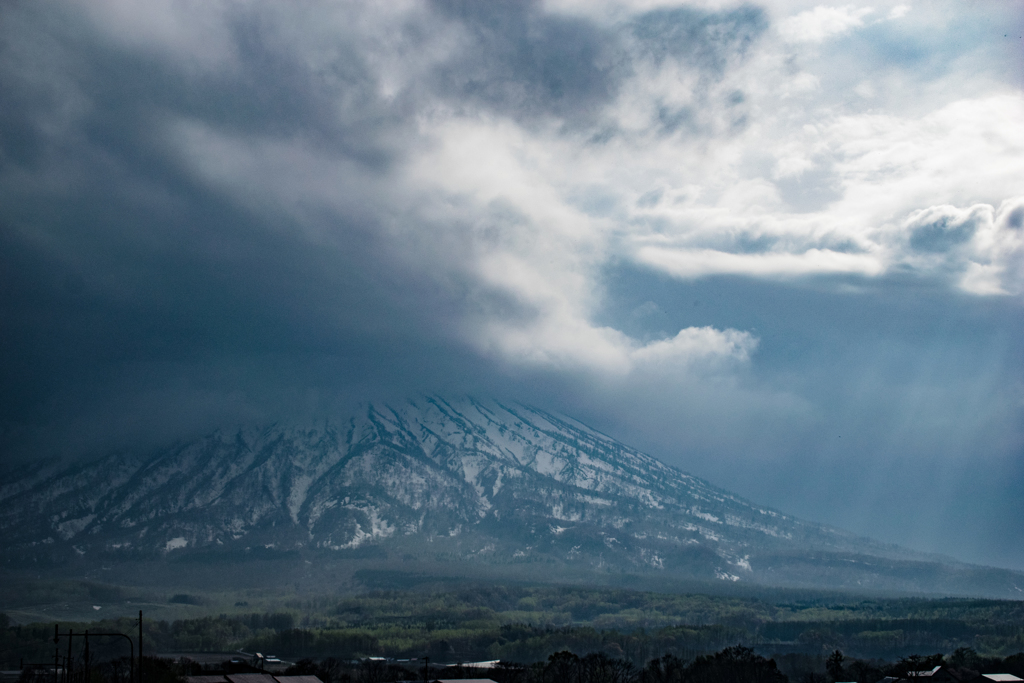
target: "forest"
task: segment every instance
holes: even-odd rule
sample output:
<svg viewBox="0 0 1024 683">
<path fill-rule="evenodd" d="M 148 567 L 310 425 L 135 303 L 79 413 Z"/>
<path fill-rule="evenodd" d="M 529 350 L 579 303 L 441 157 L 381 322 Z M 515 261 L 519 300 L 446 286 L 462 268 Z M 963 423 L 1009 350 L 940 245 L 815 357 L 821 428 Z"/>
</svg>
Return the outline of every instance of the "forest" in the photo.
<svg viewBox="0 0 1024 683">
<path fill-rule="evenodd" d="M 409 665 L 395 662 L 427 658 L 436 665 L 500 659 L 505 675 L 543 682 L 551 667 L 573 662 L 575 679 L 624 683 L 639 675 L 645 680 L 704 681 L 696 667 L 734 659 L 771 662 L 781 676 L 810 682 L 832 680 L 873 683 L 902 663 L 941 661 L 969 669 L 1024 672 L 1024 603 L 1018 601 L 863 597 L 785 591 L 759 596 L 690 594 L 557 586 L 500 586 L 480 584 L 453 590 L 377 590 L 354 596 L 282 596 L 272 602 L 254 595 L 251 602 L 274 610 L 254 611 L 246 599 L 227 604 L 210 595 L 175 593 L 162 598 L 167 605 L 196 611 L 203 615 L 170 620 L 144 618 L 142 627 L 146 654 L 185 659 L 186 664 L 167 665 L 167 675 L 192 670 L 187 663 L 189 653 L 265 652 L 274 654 L 334 680 L 406 680 Z M 5 615 L 0 616 L 0 663 L 9 671 L 24 662 L 52 662 L 54 622 L 16 623 Z M 123 617 L 93 621 L 58 621 L 61 630 L 137 633 L 136 620 Z M 126 654 L 122 642 L 94 642 L 94 658 L 114 662 Z M 124 597 L 123 588 L 83 583 L 82 590 Z M 842 666 L 829 675 L 826 664 L 840 652 Z M 585 674 L 593 668 L 619 673 Z"/>
</svg>

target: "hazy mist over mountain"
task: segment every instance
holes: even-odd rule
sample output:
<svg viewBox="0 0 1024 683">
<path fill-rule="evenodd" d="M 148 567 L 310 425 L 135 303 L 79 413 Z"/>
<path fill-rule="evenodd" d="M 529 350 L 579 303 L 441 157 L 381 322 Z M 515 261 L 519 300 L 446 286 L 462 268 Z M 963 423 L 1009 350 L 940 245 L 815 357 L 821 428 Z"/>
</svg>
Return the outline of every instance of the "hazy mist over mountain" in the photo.
<svg viewBox="0 0 1024 683">
<path fill-rule="evenodd" d="M 755 504 L 922 553 L 939 552 L 963 561 L 1024 570 L 1024 45 L 1024 13 L 1018 3 L 770 3 L 626 1 L 309 3 L 43 2 L 0 4 L 0 468 L 6 484 L 54 465 L 153 453 L 243 426 L 339 420 L 367 401 L 394 404 L 423 395 L 478 396 L 564 414 Z"/>
</svg>

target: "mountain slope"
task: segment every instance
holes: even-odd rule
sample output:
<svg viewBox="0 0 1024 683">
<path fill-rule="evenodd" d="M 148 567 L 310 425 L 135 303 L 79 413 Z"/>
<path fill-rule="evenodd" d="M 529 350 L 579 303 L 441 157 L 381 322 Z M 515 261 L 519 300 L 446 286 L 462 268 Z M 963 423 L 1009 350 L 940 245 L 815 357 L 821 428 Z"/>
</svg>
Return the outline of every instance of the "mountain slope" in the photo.
<svg viewBox="0 0 1024 683">
<path fill-rule="evenodd" d="M 374 548 L 380 555 L 488 565 L 520 565 L 534 576 L 567 571 L 622 572 L 788 585 L 1019 597 L 1024 577 L 1013 572 L 946 563 L 801 520 L 749 503 L 574 421 L 530 407 L 467 399 L 455 403 L 434 397 L 391 406 L 371 405 L 346 422 L 272 426 L 221 432 L 153 454 L 119 454 L 62 471 L 37 473 L 9 481 L 0 490 L 0 548 L 8 567 L 70 555 L 96 559 L 171 558 L 198 552 L 230 554 L 255 549 L 297 552 L 309 562 Z"/>
</svg>

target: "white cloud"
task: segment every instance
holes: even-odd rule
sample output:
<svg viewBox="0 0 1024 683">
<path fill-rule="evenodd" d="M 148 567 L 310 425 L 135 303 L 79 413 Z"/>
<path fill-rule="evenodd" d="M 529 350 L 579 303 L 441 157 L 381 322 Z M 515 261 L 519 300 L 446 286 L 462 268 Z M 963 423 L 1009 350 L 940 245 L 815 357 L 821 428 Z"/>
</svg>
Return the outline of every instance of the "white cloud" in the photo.
<svg viewBox="0 0 1024 683">
<path fill-rule="evenodd" d="M 887 15 L 887 19 L 898 19 L 904 17 L 911 11 L 911 6 L 906 4 L 901 4 L 892 8 Z"/>
<path fill-rule="evenodd" d="M 1024 294 L 1020 286 L 1024 269 L 1024 232 L 1018 224 L 1024 214 L 1024 196 L 1002 202 L 998 210 L 989 204 L 979 204 L 963 209 L 948 205 L 935 206 L 912 213 L 903 225 L 906 243 L 901 256 L 902 262 L 919 269 L 934 272 L 947 271 L 962 290 L 978 295 Z"/>
<path fill-rule="evenodd" d="M 780 22 L 777 29 L 783 40 L 788 43 L 820 43 L 832 37 L 864 25 L 864 17 L 874 12 L 873 8 L 850 5 L 839 7 L 831 7 L 822 5 L 788 18 Z"/>
<path fill-rule="evenodd" d="M 663 202 L 634 211 L 634 228 L 626 240 L 636 261 L 683 279 L 719 274 L 772 278 L 831 273 L 877 276 L 909 263 L 923 276 L 948 276 L 952 269 L 971 273 L 953 281 L 963 290 L 979 295 L 1021 291 L 1013 262 L 1016 231 L 981 229 L 962 250 L 955 267 L 949 256 L 925 258 L 908 247 L 913 224 L 905 219 L 926 206 L 971 206 L 979 201 L 991 208 L 1019 194 L 1017 179 L 1024 176 L 1024 129 L 1012 122 L 1024 119 L 1024 95 L 1005 93 L 978 99 L 959 100 L 918 116 L 868 111 L 837 116 L 826 113 L 813 124 L 768 118 L 739 137 L 708 144 L 706 157 L 694 156 L 694 172 L 677 179 L 675 188 L 663 181 L 662 196 L 686 196 L 685 201 Z M 653 164 L 663 163 L 656 153 L 646 158 Z"/>
<path fill-rule="evenodd" d="M 728 274 L 770 278 L 788 278 L 821 274 L 857 274 L 871 276 L 877 275 L 885 269 L 877 258 L 871 255 L 842 253 L 826 249 L 810 249 L 802 253 L 770 253 L 740 254 L 704 249 L 696 250 L 678 249 L 654 246 L 644 246 L 637 250 L 636 257 L 638 261 L 683 279 L 692 279 L 715 274 Z"/>
<path fill-rule="evenodd" d="M 735 361 L 748 361 L 759 341 L 752 334 L 731 329 L 722 331 L 709 327 L 690 327 L 682 330 L 674 337 L 649 343 L 633 350 L 630 355 L 633 361 L 641 366 L 687 364 L 700 360 L 716 360 L 727 359 Z"/>
</svg>

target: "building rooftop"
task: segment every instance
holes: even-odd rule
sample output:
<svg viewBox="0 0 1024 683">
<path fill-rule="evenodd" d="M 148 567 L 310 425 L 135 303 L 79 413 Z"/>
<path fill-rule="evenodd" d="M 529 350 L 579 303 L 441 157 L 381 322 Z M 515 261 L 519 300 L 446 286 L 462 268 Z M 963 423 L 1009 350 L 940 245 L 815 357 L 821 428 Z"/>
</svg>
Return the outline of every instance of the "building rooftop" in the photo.
<svg viewBox="0 0 1024 683">
<path fill-rule="evenodd" d="M 299 675 L 293 676 L 281 675 L 275 676 L 264 673 L 249 673 L 245 674 L 207 675 L 184 676 L 186 683 L 322 683 L 316 675 Z"/>
</svg>

